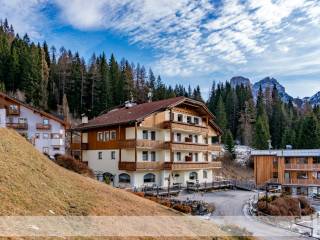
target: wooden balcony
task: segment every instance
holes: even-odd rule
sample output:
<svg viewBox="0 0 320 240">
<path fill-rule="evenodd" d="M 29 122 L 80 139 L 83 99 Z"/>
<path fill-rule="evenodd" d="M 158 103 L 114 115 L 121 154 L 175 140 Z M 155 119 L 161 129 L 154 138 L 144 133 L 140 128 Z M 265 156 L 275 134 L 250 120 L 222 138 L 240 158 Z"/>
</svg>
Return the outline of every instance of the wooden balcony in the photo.
<svg viewBox="0 0 320 240">
<path fill-rule="evenodd" d="M 72 143 L 70 144 L 70 148 L 73 150 L 80 150 L 81 148 L 81 143 L 79 142 L 77 143 Z"/>
<path fill-rule="evenodd" d="M 26 123 L 7 123 L 6 125 L 7 127 L 19 130 L 27 130 L 28 128 L 28 124 Z"/>
<path fill-rule="evenodd" d="M 320 164 L 285 164 L 285 170 L 294 171 L 320 171 Z"/>
<path fill-rule="evenodd" d="M 154 149 L 167 149 L 169 148 L 169 144 L 166 142 L 162 141 L 144 140 L 123 140 L 119 142 L 120 148 L 133 148 L 138 147 L 136 148 Z"/>
<path fill-rule="evenodd" d="M 167 170 L 188 170 L 205 169 L 217 169 L 221 168 L 222 165 L 221 162 L 165 162 L 164 165 L 164 169 Z"/>
<path fill-rule="evenodd" d="M 174 142 L 170 144 L 172 145 L 171 146 L 174 151 L 202 151 L 200 152 L 209 151 L 216 151 L 220 152 L 222 149 L 221 150 L 221 145 L 217 144 L 212 145 L 210 144 L 191 143 L 187 142 Z"/>
<path fill-rule="evenodd" d="M 131 171 L 144 170 L 163 170 L 164 168 L 164 162 L 125 162 L 121 161 L 118 165 L 120 171 L 121 170 Z"/>
<path fill-rule="evenodd" d="M 15 109 L 11 108 L 8 108 L 6 112 L 7 115 L 16 115 L 16 116 L 20 115 L 20 108 Z"/>
<path fill-rule="evenodd" d="M 293 185 L 310 186 L 320 186 L 320 179 L 285 179 L 284 181 L 284 185 Z"/>
<path fill-rule="evenodd" d="M 51 124 L 49 124 L 37 123 L 36 125 L 36 129 L 39 130 L 51 130 L 52 127 Z"/>
<path fill-rule="evenodd" d="M 188 132 L 200 134 L 207 134 L 209 130 L 207 129 L 209 128 L 198 125 L 185 123 L 181 122 L 173 121 L 168 121 L 164 122 L 163 126 L 165 129 L 169 129 L 171 128 L 176 131 Z"/>
<path fill-rule="evenodd" d="M 88 150 L 88 143 L 81 143 L 81 150 Z"/>
<path fill-rule="evenodd" d="M 208 147 L 208 151 L 212 151 L 221 152 L 222 150 L 221 144 L 209 144 Z"/>
</svg>

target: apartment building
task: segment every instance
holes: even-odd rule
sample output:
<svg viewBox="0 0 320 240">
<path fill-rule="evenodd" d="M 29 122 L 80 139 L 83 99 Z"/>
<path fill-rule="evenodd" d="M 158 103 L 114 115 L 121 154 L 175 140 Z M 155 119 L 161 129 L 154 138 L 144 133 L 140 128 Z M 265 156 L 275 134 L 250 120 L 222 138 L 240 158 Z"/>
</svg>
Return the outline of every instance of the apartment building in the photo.
<svg viewBox="0 0 320 240">
<path fill-rule="evenodd" d="M 254 173 L 257 186 L 267 183 L 265 182 L 277 183 L 281 184 L 283 191 L 295 195 L 310 195 L 314 193 L 320 193 L 320 149 L 313 149 L 309 150 L 305 149 L 301 150 L 291 150 L 288 149 L 284 150 L 255 150 L 251 152 L 254 162 Z"/>
<path fill-rule="evenodd" d="M 37 109 L 14 98 L 8 96 L 3 93 L 0 93 L 0 127 L 6 127 L 14 129 L 27 139 L 41 152 L 53 157 L 57 154 L 65 154 L 65 135 L 66 123 L 59 118 L 45 112 Z"/>
<path fill-rule="evenodd" d="M 108 176 L 116 187 L 140 187 L 148 185 L 166 186 L 174 184 L 184 185 L 189 181 L 200 182 L 211 182 L 216 169 L 221 168 L 221 164 L 217 159 L 222 148 L 219 143 L 221 131 L 214 121 L 214 117 L 203 103 L 183 97 L 178 97 L 170 99 L 140 104 L 136 104 L 129 102 L 123 107 L 117 108 L 89 121 L 86 120 L 72 131 L 81 133 L 81 143 L 71 142 L 72 152 L 80 155 L 81 160 L 87 163 L 97 176 Z"/>
</svg>

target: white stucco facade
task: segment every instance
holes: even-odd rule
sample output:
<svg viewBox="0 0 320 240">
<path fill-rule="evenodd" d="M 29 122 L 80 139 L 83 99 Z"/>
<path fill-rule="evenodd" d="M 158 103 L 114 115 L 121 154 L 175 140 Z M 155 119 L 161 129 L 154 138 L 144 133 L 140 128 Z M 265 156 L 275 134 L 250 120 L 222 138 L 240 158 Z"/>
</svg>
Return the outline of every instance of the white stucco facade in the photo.
<svg viewBox="0 0 320 240">
<path fill-rule="evenodd" d="M 19 114 L 15 115 L 6 115 L 6 109 L 0 109 L 0 126 L 12 128 L 16 130 L 34 145 L 36 149 L 40 151 L 41 153 L 45 153 L 52 157 L 53 157 L 57 154 L 65 154 L 65 126 L 60 122 L 47 116 L 42 115 L 38 111 L 34 111 L 33 109 L 20 105 L 19 110 Z M 23 124 L 27 127 L 16 127 L 20 124 Z M 39 128 L 39 124 L 44 126 Z"/>
</svg>

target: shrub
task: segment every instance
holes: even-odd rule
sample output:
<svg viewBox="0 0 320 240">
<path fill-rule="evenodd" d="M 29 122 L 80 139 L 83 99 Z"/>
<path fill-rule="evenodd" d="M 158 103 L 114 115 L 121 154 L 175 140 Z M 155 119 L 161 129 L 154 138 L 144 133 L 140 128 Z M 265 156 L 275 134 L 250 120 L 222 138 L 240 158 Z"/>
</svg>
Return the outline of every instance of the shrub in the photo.
<svg viewBox="0 0 320 240">
<path fill-rule="evenodd" d="M 173 206 L 173 210 L 174 209 L 181 212 L 188 214 L 190 214 L 192 212 L 192 208 L 190 206 L 181 204 L 176 204 Z"/>
<path fill-rule="evenodd" d="M 91 169 L 84 163 L 78 160 L 77 160 L 70 156 L 65 155 L 61 155 L 57 157 L 54 162 L 60 166 L 72 171 L 88 177 L 94 177 L 94 175 Z"/>
</svg>

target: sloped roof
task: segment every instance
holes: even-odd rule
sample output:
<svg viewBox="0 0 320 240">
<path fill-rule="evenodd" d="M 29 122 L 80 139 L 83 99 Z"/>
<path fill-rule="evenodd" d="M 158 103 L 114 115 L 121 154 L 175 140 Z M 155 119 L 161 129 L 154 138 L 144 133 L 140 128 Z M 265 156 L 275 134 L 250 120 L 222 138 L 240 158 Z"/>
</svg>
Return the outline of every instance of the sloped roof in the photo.
<svg viewBox="0 0 320 240">
<path fill-rule="evenodd" d="M 35 112 L 48 118 L 56 121 L 60 123 L 66 127 L 68 124 L 62 119 L 61 119 L 58 117 L 44 111 L 38 109 L 23 102 L 15 98 L 9 96 L 2 92 L 0 92 L 0 97 L 7 99 L 19 105 L 21 105 Z"/>
<path fill-rule="evenodd" d="M 76 127 L 75 130 L 81 130 L 102 127 L 108 126 L 125 124 L 142 121 L 146 117 L 155 112 L 162 111 L 171 108 L 180 104 L 184 102 L 188 102 L 196 105 L 202 108 L 211 116 L 212 120 L 215 118 L 212 114 L 202 102 L 197 101 L 184 97 L 176 97 L 173 98 L 151 102 L 135 105 L 129 108 L 125 107 L 114 109 L 91 120 L 86 124 L 81 124 Z M 220 128 L 212 121 L 209 122 L 220 132 L 221 132 Z"/>
<path fill-rule="evenodd" d="M 288 157 L 305 157 L 320 156 L 320 149 L 285 149 L 283 150 L 252 150 L 251 153 L 252 156 L 269 156 Z"/>
</svg>

